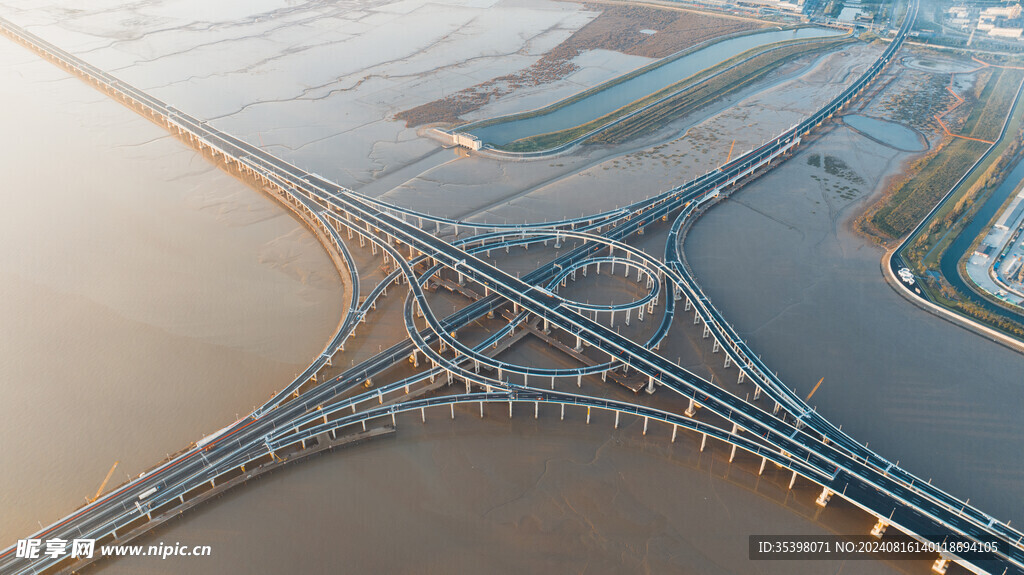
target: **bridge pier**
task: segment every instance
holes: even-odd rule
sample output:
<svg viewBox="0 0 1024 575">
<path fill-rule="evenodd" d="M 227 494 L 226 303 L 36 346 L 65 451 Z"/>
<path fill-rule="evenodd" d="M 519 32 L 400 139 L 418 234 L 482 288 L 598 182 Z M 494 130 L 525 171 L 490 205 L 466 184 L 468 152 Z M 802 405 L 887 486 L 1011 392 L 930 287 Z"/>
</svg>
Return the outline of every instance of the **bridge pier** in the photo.
<svg viewBox="0 0 1024 575">
<path fill-rule="evenodd" d="M 696 412 L 696 403 L 692 396 L 689 400 L 689 407 L 685 410 L 684 414 L 688 417 L 693 418 Z"/>
<path fill-rule="evenodd" d="M 577 384 L 578 388 L 581 388 L 582 380 L 582 374 L 578 374 L 577 377 Z"/>
<path fill-rule="evenodd" d="M 744 371 L 740 368 L 738 376 L 737 384 L 741 384 L 743 383 L 745 379 L 745 375 Z"/>
<path fill-rule="evenodd" d="M 582 340 L 580 336 L 578 334 L 576 337 L 576 345 L 574 349 L 574 351 L 579 352 L 581 352 L 583 348 L 582 344 Z"/>
<path fill-rule="evenodd" d="M 823 508 L 827 506 L 833 493 L 828 487 L 824 487 L 821 493 L 816 500 L 817 505 Z"/>
<path fill-rule="evenodd" d="M 539 415 L 539 401 L 535 401 L 535 419 L 538 419 Z"/>
<path fill-rule="evenodd" d="M 871 531 L 871 535 L 879 539 L 883 536 L 886 530 L 890 523 L 885 519 L 880 518 L 874 526 Z"/>
<path fill-rule="evenodd" d="M 728 369 L 731 365 L 731 357 L 728 355 L 726 355 L 724 363 L 724 368 Z"/>
<path fill-rule="evenodd" d="M 649 376 L 649 379 L 648 384 L 645 390 L 647 394 L 653 394 L 655 391 L 655 380 L 653 376 Z"/>
<path fill-rule="evenodd" d="M 643 434 L 645 436 L 647 432 L 649 417 L 645 415 L 644 419 Z"/>
<path fill-rule="evenodd" d="M 564 421 L 565 408 L 565 404 L 563 403 L 559 405 L 561 405 L 561 411 L 560 420 L 563 421 Z"/>
<path fill-rule="evenodd" d="M 718 353 L 719 350 L 721 346 L 720 345 L 717 338 L 715 338 L 713 344 L 713 353 Z M 705 325 L 705 331 L 708 331 L 708 329 Z"/>
<path fill-rule="evenodd" d="M 693 324 L 696 325 L 700 323 L 700 319 L 698 314 L 696 310 L 693 311 L 695 311 Z"/>
<path fill-rule="evenodd" d="M 484 402 L 482 401 L 479 402 L 480 408 L 480 418 L 482 419 L 484 416 Z"/>
<path fill-rule="evenodd" d="M 766 457 L 762 457 L 762 461 L 758 472 L 758 476 L 762 475 L 765 468 L 767 462 L 767 458 Z"/>
<path fill-rule="evenodd" d="M 939 557 L 941 558 L 936 559 L 932 566 L 932 571 L 940 575 L 945 575 L 947 571 L 950 560 L 944 557 Z"/>
<path fill-rule="evenodd" d="M 630 321 L 631 309 L 627 307 L 626 312 L 625 321 L 625 325 L 628 326 L 630 325 Z"/>
<path fill-rule="evenodd" d="M 615 412 L 615 416 L 614 429 L 618 429 L 619 423 L 620 413 L 617 409 Z"/>
<path fill-rule="evenodd" d="M 797 478 L 797 472 L 793 469 L 791 479 L 789 483 L 789 487 L 790 491 L 793 487 Z"/>
<path fill-rule="evenodd" d="M 604 370 L 601 374 L 602 382 L 606 382 L 607 380 L 607 376 L 608 370 Z"/>
<path fill-rule="evenodd" d="M 757 385 L 755 385 L 755 389 L 753 399 L 755 401 L 759 399 L 761 394 L 761 387 Z"/>
<path fill-rule="evenodd" d="M 685 306 L 685 311 L 690 311 L 692 307 L 691 301 L 688 296 L 686 299 Z M 677 295 L 678 297 L 678 293 L 677 291 Z"/>
<path fill-rule="evenodd" d="M 513 413 L 513 403 L 511 400 L 508 402 L 509 406 L 509 418 L 512 419 Z"/>
<path fill-rule="evenodd" d="M 710 330 L 706 323 L 704 326 L 702 338 L 707 339 L 710 334 Z M 714 351 L 717 352 L 717 350 Z"/>
<path fill-rule="evenodd" d="M 707 434 L 706 433 L 702 433 L 702 439 L 700 448 L 700 452 L 704 452 L 703 451 L 705 447 L 707 438 Z"/>
<path fill-rule="evenodd" d="M 413 362 L 414 368 L 418 368 L 419 365 L 418 360 L 418 350 L 414 349 L 412 357 L 413 357 Z"/>
<path fill-rule="evenodd" d="M 734 442 L 732 445 L 732 450 L 729 454 L 729 462 L 731 463 L 733 458 L 735 458 L 736 454 L 736 445 Z M 739 435 L 735 432 L 738 432 L 740 427 L 735 424 L 732 424 L 732 435 Z"/>
<path fill-rule="evenodd" d="M 589 425 L 590 424 L 591 412 L 591 406 L 588 406 L 587 408 L 586 423 L 587 424 Z"/>
<path fill-rule="evenodd" d="M 674 424 L 673 425 L 673 429 L 671 439 L 671 443 L 675 443 L 677 433 L 678 429 L 678 425 Z"/>
</svg>

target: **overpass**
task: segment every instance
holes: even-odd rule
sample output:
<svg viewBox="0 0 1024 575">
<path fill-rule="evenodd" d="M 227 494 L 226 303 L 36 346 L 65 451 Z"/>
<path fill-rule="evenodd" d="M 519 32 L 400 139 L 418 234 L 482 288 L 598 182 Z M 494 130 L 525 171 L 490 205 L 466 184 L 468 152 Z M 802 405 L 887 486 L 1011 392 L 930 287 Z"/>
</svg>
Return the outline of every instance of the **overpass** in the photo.
<svg viewBox="0 0 1024 575">
<path fill-rule="evenodd" d="M 864 447 L 822 418 L 765 366 L 701 290 L 680 255 L 687 225 L 738 185 L 778 162 L 799 145 L 802 137 L 847 105 L 879 74 L 901 46 L 918 12 L 916 0 L 894 41 L 860 78 L 814 114 L 757 148 L 685 184 L 620 209 L 545 224 L 495 225 L 438 218 L 368 198 L 291 164 L 191 116 L 98 69 L 11 23 L 0 21 L 0 31 L 149 117 L 228 169 L 256 181 L 304 219 L 354 281 L 348 315 L 325 349 L 300 376 L 246 417 L 201 440 L 140 476 L 29 537 L 37 539 L 90 537 L 102 542 L 123 543 L 207 492 L 248 473 L 336 440 L 354 429 L 394 419 L 398 413 L 447 407 L 454 418 L 454 404 L 506 404 L 532 406 L 536 417 L 541 403 L 556 405 L 598 410 L 644 418 L 644 432 L 651 421 L 672 426 L 673 441 L 680 428 L 696 433 L 722 441 L 751 454 L 791 470 L 790 488 L 799 476 L 822 486 L 821 502 L 838 495 L 878 518 L 877 532 L 891 525 L 925 542 L 940 543 L 945 536 L 1000 544 L 996 553 L 946 555 L 937 559 L 937 569 L 951 559 L 976 572 L 1024 573 L 1024 550 L 1021 532 L 916 477 Z M 728 367 L 736 366 L 738 383 L 751 381 L 755 398 L 743 397 L 687 371 L 656 352 L 672 321 L 690 311 Z M 408 339 L 335 376 L 324 379 L 323 374 L 389 288 L 407 295 L 403 311 Z M 535 324 L 580 352 L 587 346 L 607 360 L 575 368 L 539 368 L 500 361 L 491 352 L 517 332 Z M 661 387 L 683 397 L 689 407 L 682 414 L 635 403 L 581 394 L 580 378 L 620 370 L 644 377 L 648 392 Z M 589 272 L 599 274 L 603 265 L 608 274 L 619 268 L 645 282 L 647 294 L 627 304 L 596 306 L 561 297 L 559 288 Z M 550 261 L 520 278 L 498 268 L 487 256 L 494 250 L 526 249 L 550 243 L 558 250 Z M 341 234 L 369 249 L 394 270 L 362 299 L 358 272 Z M 443 280 L 479 297 L 447 318 L 434 315 L 424 287 Z M 0 571 L 8 574 L 79 569 L 85 561 L 17 558 L 13 546 L 0 553 Z M 672 217 L 663 259 L 652 257 L 626 242 Z M 461 340 L 458 330 L 497 311 L 509 318 L 500 330 L 474 345 Z M 614 330 L 616 316 L 628 323 L 634 310 L 638 322 L 646 315 L 661 320 L 648 341 L 637 343 Z M 410 358 L 417 368 L 422 354 L 425 369 L 383 385 L 375 385 Z"/>
</svg>

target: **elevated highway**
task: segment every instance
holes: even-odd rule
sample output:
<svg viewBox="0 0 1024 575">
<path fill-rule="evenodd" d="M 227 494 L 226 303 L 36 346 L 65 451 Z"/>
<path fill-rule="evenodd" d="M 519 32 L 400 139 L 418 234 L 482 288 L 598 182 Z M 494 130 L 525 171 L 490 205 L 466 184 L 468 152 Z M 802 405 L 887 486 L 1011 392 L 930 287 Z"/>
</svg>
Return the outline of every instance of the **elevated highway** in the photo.
<svg viewBox="0 0 1024 575">
<path fill-rule="evenodd" d="M 304 170 L 170 106 L 8 22 L 0 21 L 0 31 L 151 118 L 224 166 L 277 191 L 322 236 L 354 279 L 348 315 L 326 348 L 302 374 L 254 412 L 206 438 L 135 479 L 30 536 L 37 539 L 86 537 L 115 544 L 206 491 L 252 468 L 381 419 L 394 421 L 397 413 L 441 408 L 468 403 L 491 404 L 533 404 L 535 417 L 541 403 L 601 410 L 638 417 L 672 426 L 674 439 L 679 428 L 713 437 L 756 456 L 792 471 L 792 483 L 801 476 L 823 487 L 822 501 L 839 495 L 878 518 L 881 531 L 889 524 L 920 540 L 936 543 L 946 538 L 999 543 L 997 552 L 943 556 L 976 572 L 1024 574 L 1024 549 L 1021 532 L 920 479 L 859 444 L 820 416 L 767 368 L 701 290 L 680 254 L 686 226 L 733 188 L 788 156 L 806 134 L 846 106 L 881 72 L 902 44 L 918 13 L 915 0 L 896 38 L 866 72 L 823 108 L 759 147 L 694 180 L 621 209 L 545 224 L 495 225 L 433 217 L 368 198 Z M 739 382 L 749 380 L 756 392 L 751 400 L 702 378 L 661 356 L 656 350 L 673 320 L 690 310 L 728 366 L 735 365 Z M 608 359 L 588 366 L 559 369 L 512 365 L 487 353 L 525 321 L 541 321 L 544 329 Z M 407 294 L 403 311 L 408 339 L 329 379 L 320 376 L 389 288 Z M 620 369 L 644 376 L 649 392 L 661 387 L 683 397 L 690 407 L 683 413 L 571 391 L 583 376 Z M 613 274 L 616 265 L 646 282 L 647 295 L 629 304 L 599 306 L 573 301 L 558 294 L 559 286 L 603 265 Z M 435 315 L 423 287 L 438 273 L 481 288 L 484 296 L 445 318 Z M 500 269 L 486 257 L 492 251 L 550 243 L 559 248 L 554 259 L 520 278 Z M 395 268 L 362 299 L 356 267 L 341 236 L 342 232 Z M 17 557 L 13 546 L 0 553 L 0 571 L 13 574 L 77 569 L 85 562 L 44 557 L 30 560 Z M 628 314 L 633 311 L 660 319 L 650 339 L 639 344 L 598 320 L 600 315 Z M 458 335 L 459 329 L 500 309 L 514 319 L 482 342 L 467 345 Z M 663 259 L 655 258 L 626 243 L 631 238 L 672 217 Z M 417 367 L 421 353 L 427 365 L 420 372 L 382 385 L 373 384 L 410 358 Z M 465 384 L 465 392 L 429 387 L 437 377 Z M 714 416 L 711 421 L 693 416 L 698 405 Z M 469 234 L 449 243 L 441 237 Z"/>
</svg>

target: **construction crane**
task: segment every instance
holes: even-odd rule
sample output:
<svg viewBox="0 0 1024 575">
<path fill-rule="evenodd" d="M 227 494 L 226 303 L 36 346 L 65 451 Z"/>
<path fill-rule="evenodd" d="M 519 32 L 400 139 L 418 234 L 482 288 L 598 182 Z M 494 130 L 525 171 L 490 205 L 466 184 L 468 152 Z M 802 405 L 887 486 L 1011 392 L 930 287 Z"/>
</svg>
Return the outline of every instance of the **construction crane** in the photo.
<svg viewBox="0 0 1024 575">
<path fill-rule="evenodd" d="M 112 476 L 115 470 L 119 463 L 119 460 L 114 462 L 93 498 L 87 498 L 87 502 L 91 503 L 97 500 L 102 493 Z"/>
</svg>

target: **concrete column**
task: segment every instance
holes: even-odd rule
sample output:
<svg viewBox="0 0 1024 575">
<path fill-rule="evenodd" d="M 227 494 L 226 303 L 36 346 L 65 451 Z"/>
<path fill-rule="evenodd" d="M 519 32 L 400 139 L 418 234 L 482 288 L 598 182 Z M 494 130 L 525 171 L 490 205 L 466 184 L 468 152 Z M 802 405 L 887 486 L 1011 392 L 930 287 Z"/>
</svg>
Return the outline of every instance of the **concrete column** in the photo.
<svg viewBox="0 0 1024 575">
<path fill-rule="evenodd" d="M 755 401 L 759 399 L 761 394 L 761 387 L 759 386 L 755 386 L 755 390 L 753 399 L 755 400 Z"/>
<path fill-rule="evenodd" d="M 591 412 L 591 408 L 589 405 L 587 408 L 586 422 L 589 426 L 590 422 Z"/>
<path fill-rule="evenodd" d="M 628 326 L 630 325 L 630 320 L 631 310 L 632 309 L 628 308 L 626 310 L 625 325 Z"/>
<path fill-rule="evenodd" d="M 577 384 L 578 388 L 581 388 L 582 376 L 582 374 L 578 374 L 577 377 Z"/>
<path fill-rule="evenodd" d="M 421 419 L 424 424 L 425 422 L 425 407 L 421 407 Z"/>
<path fill-rule="evenodd" d="M 655 391 L 655 380 L 653 376 L 649 376 L 649 379 L 648 384 L 645 391 L 649 394 L 653 394 Z"/>
<path fill-rule="evenodd" d="M 560 420 L 564 421 L 565 405 L 563 402 L 561 405 L 561 411 Z"/>
<path fill-rule="evenodd" d="M 703 452 L 704 449 L 706 444 L 707 435 L 706 433 L 702 433 L 702 439 L 700 448 L 700 452 Z"/>
<path fill-rule="evenodd" d="M 480 418 L 482 419 L 484 416 L 483 401 L 481 401 L 479 402 L 480 406 Z"/>
<path fill-rule="evenodd" d="M 728 355 L 726 355 L 724 365 L 725 368 L 729 368 L 731 365 L 731 357 Z"/>
<path fill-rule="evenodd" d="M 823 486 L 823 490 L 816 500 L 816 504 L 822 508 L 826 507 L 833 493 L 829 488 Z"/>
<path fill-rule="evenodd" d="M 649 417 L 645 416 L 644 418 L 643 435 L 645 436 L 647 432 Z"/>
<path fill-rule="evenodd" d="M 535 419 L 538 419 L 539 413 L 539 401 L 535 401 Z"/>
<path fill-rule="evenodd" d="M 797 476 L 797 472 L 794 470 L 792 473 L 791 479 L 789 485 L 789 489 L 793 489 L 792 488 L 795 483 Z"/>
<path fill-rule="evenodd" d="M 738 377 L 737 384 L 741 384 L 744 382 L 745 378 L 745 374 L 742 368 L 739 372 Z"/>
<path fill-rule="evenodd" d="M 614 429 L 617 429 L 619 425 L 620 412 L 617 409 L 615 412 L 615 418 Z"/>
<path fill-rule="evenodd" d="M 890 523 L 885 519 L 880 518 L 871 531 L 871 535 L 879 539 L 883 536 L 886 530 Z"/>
<path fill-rule="evenodd" d="M 578 334 L 576 337 L 576 345 L 574 349 L 574 351 L 579 352 L 581 352 L 583 348 L 582 344 L 582 340 L 580 336 Z"/>
<path fill-rule="evenodd" d="M 513 403 L 510 399 L 509 404 L 509 418 L 511 419 L 513 415 Z"/>
<path fill-rule="evenodd" d="M 696 411 L 696 404 L 694 398 L 691 397 L 689 400 L 689 405 L 684 413 L 687 417 L 691 417 L 691 418 L 695 415 Z"/>
<path fill-rule="evenodd" d="M 762 457 L 762 461 L 759 469 L 758 474 L 760 476 L 762 475 L 767 461 L 766 457 Z"/>
<path fill-rule="evenodd" d="M 671 442 L 674 443 L 675 442 L 678 429 L 678 425 L 674 424 L 673 425 L 673 429 L 671 438 Z"/>
</svg>

